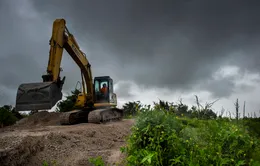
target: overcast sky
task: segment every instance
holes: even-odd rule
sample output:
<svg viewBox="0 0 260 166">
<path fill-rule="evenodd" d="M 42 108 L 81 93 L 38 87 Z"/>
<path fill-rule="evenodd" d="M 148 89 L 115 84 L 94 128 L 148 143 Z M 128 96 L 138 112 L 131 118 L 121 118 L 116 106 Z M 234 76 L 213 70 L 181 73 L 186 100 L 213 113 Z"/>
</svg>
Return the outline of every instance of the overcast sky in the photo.
<svg viewBox="0 0 260 166">
<path fill-rule="evenodd" d="M 234 111 L 234 102 L 238 97 L 242 108 L 243 101 L 247 103 L 247 112 L 254 112 L 259 113 L 260 107 L 259 97 L 260 91 L 260 78 L 259 74 L 260 68 L 260 9 L 260 0 L 238 0 L 234 1 L 228 0 L 160 0 L 109 0 L 55 0 L 0 0 L 0 34 L 1 38 L 0 53 L 0 104 L 14 104 L 16 92 L 19 84 L 26 82 L 41 81 L 41 75 L 45 73 L 48 61 L 49 47 L 49 40 L 51 36 L 52 24 L 56 18 L 65 18 L 70 32 L 74 34 L 81 48 L 86 54 L 92 66 L 94 76 L 103 75 L 109 75 L 114 79 L 116 91 L 120 105 L 125 101 L 138 100 L 148 104 L 160 99 L 177 102 L 180 97 L 186 104 L 195 104 L 194 95 L 198 95 L 202 103 L 209 102 L 220 99 L 214 106 L 216 113 L 223 107 L 229 111 Z M 62 75 L 67 77 L 64 87 L 65 92 L 73 89 L 80 78 L 80 71 L 68 54 L 64 52 L 62 63 L 63 70 Z"/>
</svg>

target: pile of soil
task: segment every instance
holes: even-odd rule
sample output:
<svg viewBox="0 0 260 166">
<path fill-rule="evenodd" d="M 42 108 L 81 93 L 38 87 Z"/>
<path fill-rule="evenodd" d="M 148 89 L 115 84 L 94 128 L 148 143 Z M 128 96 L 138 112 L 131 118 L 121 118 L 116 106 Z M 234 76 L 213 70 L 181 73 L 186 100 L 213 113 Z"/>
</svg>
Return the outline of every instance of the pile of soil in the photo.
<svg viewBox="0 0 260 166">
<path fill-rule="evenodd" d="M 131 126 L 134 124 L 134 120 L 125 120 L 117 122 L 112 122 L 105 124 L 98 124 L 84 123 L 75 125 L 65 126 L 56 125 L 59 120 L 59 113 L 40 112 L 21 121 L 11 128 L 0 133 L 0 165 L 7 165 L 11 166 L 18 165 L 22 165 L 33 166 L 42 165 L 44 161 L 48 162 L 50 165 L 53 161 L 57 165 L 63 165 L 61 166 L 72 165 L 78 166 L 83 165 L 90 165 L 89 160 L 90 157 L 94 157 L 101 156 L 106 163 L 110 165 L 115 165 L 116 162 L 120 162 L 125 157 L 120 151 L 121 146 L 125 145 L 125 139 L 130 133 Z M 30 125 L 34 125 L 33 129 Z M 23 125 L 23 128 L 19 127 Z"/>
<path fill-rule="evenodd" d="M 14 126 L 28 126 L 26 127 L 33 126 L 42 126 L 55 125 L 59 125 L 59 117 L 61 113 L 55 112 L 42 111 L 37 113 L 36 113 L 28 117 L 24 118 L 17 122 Z"/>
</svg>

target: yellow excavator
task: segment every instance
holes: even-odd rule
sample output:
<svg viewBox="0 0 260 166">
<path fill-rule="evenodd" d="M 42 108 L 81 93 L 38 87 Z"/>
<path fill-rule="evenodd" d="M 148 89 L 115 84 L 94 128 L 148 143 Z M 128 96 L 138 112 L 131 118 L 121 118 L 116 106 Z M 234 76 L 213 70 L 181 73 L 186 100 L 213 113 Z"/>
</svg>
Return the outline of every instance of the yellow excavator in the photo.
<svg viewBox="0 0 260 166">
<path fill-rule="evenodd" d="M 56 19 L 53 23 L 52 35 L 50 41 L 49 62 L 48 60 L 47 74 L 43 75 L 42 76 L 43 81 L 34 83 L 25 83 L 20 85 L 17 92 L 16 101 L 16 105 L 15 107 L 17 111 L 39 110 L 50 109 L 60 100 L 62 99 L 62 88 L 65 80 L 65 76 L 61 79 L 60 75 L 61 69 L 60 65 L 62 58 L 63 50 L 64 48 L 76 63 L 80 69 L 82 82 L 82 89 L 75 102 L 76 110 L 74 110 L 62 113 L 60 121 L 61 125 L 70 124 L 74 124 L 83 122 L 94 123 L 101 123 L 109 121 L 117 121 L 123 119 L 123 110 L 118 108 L 117 107 L 117 96 L 113 91 L 113 79 L 109 76 L 103 76 L 92 78 L 91 66 L 85 55 L 81 50 L 73 35 L 67 30 L 65 19 Z M 105 85 L 106 87 L 105 92 L 101 92 L 101 88 Z"/>
</svg>

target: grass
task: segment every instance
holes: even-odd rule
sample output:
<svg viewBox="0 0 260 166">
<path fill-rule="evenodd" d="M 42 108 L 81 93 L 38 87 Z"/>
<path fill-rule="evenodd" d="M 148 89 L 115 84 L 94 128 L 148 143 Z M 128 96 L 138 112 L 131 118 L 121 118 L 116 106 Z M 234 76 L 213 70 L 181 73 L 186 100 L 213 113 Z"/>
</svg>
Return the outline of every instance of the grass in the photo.
<svg viewBox="0 0 260 166">
<path fill-rule="evenodd" d="M 99 157 L 95 157 L 89 158 L 89 162 L 95 166 L 105 166 L 105 162 L 103 160 L 101 156 L 97 156 Z"/>
</svg>

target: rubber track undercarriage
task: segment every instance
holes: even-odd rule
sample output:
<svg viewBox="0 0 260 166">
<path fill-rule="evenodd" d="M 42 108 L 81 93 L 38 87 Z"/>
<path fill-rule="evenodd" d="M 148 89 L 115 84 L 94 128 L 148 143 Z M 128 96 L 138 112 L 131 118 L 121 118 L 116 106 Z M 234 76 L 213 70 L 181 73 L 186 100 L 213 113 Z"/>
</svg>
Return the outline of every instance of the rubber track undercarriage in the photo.
<svg viewBox="0 0 260 166">
<path fill-rule="evenodd" d="M 67 112 L 62 113 L 60 117 L 60 124 L 63 125 L 69 125 L 74 124 L 87 122 L 88 123 L 94 123 L 98 124 L 107 122 L 112 121 L 120 121 L 123 117 L 123 110 L 116 108 L 106 108 L 102 109 L 97 109 L 89 111 L 83 110 L 75 110 Z"/>
</svg>

